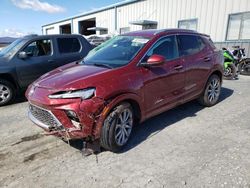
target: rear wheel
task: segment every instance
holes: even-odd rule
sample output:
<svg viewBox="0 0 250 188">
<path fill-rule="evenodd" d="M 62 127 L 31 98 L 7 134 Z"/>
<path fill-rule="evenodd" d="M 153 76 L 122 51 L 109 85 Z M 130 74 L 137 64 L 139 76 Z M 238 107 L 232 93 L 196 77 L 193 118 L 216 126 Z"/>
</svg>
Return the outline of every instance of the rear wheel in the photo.
<svg viewBox="0 0 250 188">
<path fill-rule="evenodd" d="M 2 106 L 12 102 L 15 97 L 15 88 L 12 83 L 6 80 L 0 79 L 0 106 Z"/>
<path fill-rule="evenodd" d="M 230 80 L 234 78 L 235 78 L 237 70 L 236 71 L 236 66 L 233 64 L 229 64 L 225 70 L 224 71 L 224 78 Z"/>
<path fill-rule="evenodd" d="M 206 85 L 205 89 L 199 99 L 199 101 L 201 105 L 209 107 L 215 105 L 218 101 L 220 95 L 221 89 L 221 80 L 218 75 L 213 74 L 209 79 Z"/>
<path fill-rule="evenodd" d="M 100 143 L 102 147 L 106 149 L 115 152 L 121 151 L 122 147 L 126 145 L 130 137 L 132 130 L 134 122 L 134 115 L 133 110 L 130 104 L 128 103 L 123 103 L 118 106 L 114 108 L 111 112 L 106 118 L 103 125 L 101 133 Z"/>
<path fill-rule="evenodd" d="M 244 61 L 240 62 L 239 67 L 240 74 L 245 75 L 250 75 L 250 59 L 246 60 L 242 60 Z"/>
</svg>

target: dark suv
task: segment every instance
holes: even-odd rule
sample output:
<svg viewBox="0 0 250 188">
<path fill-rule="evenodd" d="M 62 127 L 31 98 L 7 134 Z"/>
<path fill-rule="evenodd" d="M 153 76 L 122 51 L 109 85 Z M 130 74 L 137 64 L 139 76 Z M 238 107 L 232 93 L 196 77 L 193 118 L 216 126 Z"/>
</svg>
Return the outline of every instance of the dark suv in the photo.
<svg viewBox="0 0 250 188">
<path fill-rule="evenodd" d="M 4 105 L 10 102 L 15 98 L 17 91 L 27 88 L 28 85 L 35 80 L 40 76 L 45 73 L 51 71 L 51 70 L 68 63 L 79 60 L 86 56 L 89 51 L 93 48 L 86 39 L 80 35 L 30 35 L 22 38 L 18 39 L 8 46 L 0 51 L 0 106 Z"/>
<path fill-rule="evenodd" d="M 223 54 L 216 49 L 208 35 L 198 33 L 193 31 L 176 29 L 168 30 L 148 30 L 133 32 L 115 37 L 95 48 L 89 53 L 81 63 L 73 63 L 59 68 L 43 76 L 29 87 L 26 94 L 30 104 L 29 109 L 29 116 L 31 120 L 50 134 L 70 139 L 82 138 L 89 142 L 98 141 L 106 150 L 117 151 L 127 143 L 134 125 L 176 106 L 198 98 L 202 105 L 211 106 L 217 103 L 221 90 L 223 66 Z"/>
</svg>

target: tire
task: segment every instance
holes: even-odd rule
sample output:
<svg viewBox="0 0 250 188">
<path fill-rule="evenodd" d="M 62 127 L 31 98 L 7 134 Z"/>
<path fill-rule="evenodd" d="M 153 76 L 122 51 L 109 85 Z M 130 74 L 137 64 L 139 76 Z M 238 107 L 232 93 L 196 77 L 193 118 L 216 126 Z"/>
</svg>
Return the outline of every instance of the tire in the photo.
<svg viewBox="0 0 250 188">
<path fill-rule="evenodd" d="M 0 106 L 5 106 L 3 105 L 9 104 L 13 101 L 16 95 L 16 91 L 14 85 L 10 82 L 6 80 L 2 79 L 0 79 Z"/>
<path fill-rule="evenodd" d="M 237 73 L 236 66 L 233 64 L 229 64 L 228 66 L 224 71 L 224 76 L 223 74 L 224 78 L 224 79 L 231 80 L 235 78 L 236 76 L 236 71 Z"/>
<path fill-rule="evenodd" d="M 239 68 L 240 74 L 245 75 L 246 75 L 250 76 L 250 61 L 248 58 L 248 61 L 244 60 L 241 62 L 240 61 Z"/>
<path fill-rule="evenodd" d="M 212 74 L 214 75 L 211 75 L 207 82 L 207 83 L 204 90 L 202 94 L 198 100 L 201 105 L 208 107 L 215 105 L 218 101 L 220 95 L 221 89 L 221 80 L 218 75 Z"/>
<path fill-rule="evenodd" d="M 102 127 L 100 141 L 101 147 L 105 148 L 105 149 L 110 151 L 117 152 L 121 150 L 127 143 L 130 137 L 134 123 L 134 115 L 133 110 L 130 104 L 125 102 L 124 102 L 113 109 L 109 115 L 105 119 Z M 125 122 L 122 122 L 123 119 L 125 119 Z"/>
</svg>

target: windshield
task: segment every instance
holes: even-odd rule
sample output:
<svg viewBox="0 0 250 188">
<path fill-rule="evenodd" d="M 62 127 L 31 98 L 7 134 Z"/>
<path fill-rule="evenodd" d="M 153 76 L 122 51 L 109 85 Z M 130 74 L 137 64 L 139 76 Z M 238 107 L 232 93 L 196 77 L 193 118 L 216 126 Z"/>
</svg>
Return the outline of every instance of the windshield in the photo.
<svg viewBox="0 0 250 188">
<path fill-rule="evenodd" d="M 9 45 L 4 48 L 0 51 L 0 56 L 7 56 L 15 54 L 22 46 L 23 45 L 25 41 L 22 39 L 18 39 L 16 40 Z"/>
<path fill-rule="evenodd" d="M 124 65 L 128 64 L 139 51 L 149 40 L 149 38 L 142 37 L 138 36 L 117 36 L 105 42 L 99 46 L 90 51 L 89 53 L 84 60 L 83 64 L 99 66 L 101 65 L 112 68 L 124 66 Z"/>
</svg>

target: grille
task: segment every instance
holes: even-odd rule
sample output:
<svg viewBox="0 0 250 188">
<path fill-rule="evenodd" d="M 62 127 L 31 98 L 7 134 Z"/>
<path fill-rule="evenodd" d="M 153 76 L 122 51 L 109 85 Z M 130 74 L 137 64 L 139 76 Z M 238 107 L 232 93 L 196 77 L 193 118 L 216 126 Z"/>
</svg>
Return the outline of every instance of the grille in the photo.
<svg viewBox="0 0 250 188">
<path fill-rule="evenodd" d="M 32 114 L 34 118 L 38 120 L 40 122 L 48 126 L 49 128 L 58 127 L 60 126 L 59 122 L 51 112 L 36 106 L 30 104 L 29 109 L 30 109 L 30 113 Z"/>
</svg>

